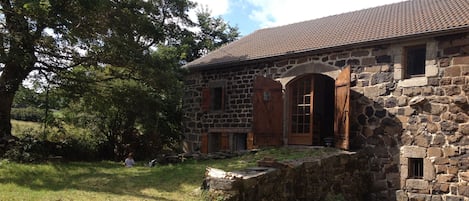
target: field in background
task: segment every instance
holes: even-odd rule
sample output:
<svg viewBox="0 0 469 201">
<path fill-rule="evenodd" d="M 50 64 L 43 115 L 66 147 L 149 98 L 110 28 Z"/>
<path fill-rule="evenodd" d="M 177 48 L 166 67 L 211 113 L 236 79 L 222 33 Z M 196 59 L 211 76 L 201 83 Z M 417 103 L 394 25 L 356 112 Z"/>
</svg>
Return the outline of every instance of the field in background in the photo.
<svg viewBox="0 0 469 201">
<path fill-rule="evenodd" d="M 13 120 L 11 120 L 12 128 L 12 133 L 14 136 L 18 136 L 22 135 L 26 133 L 40 133 L 44 130 L 42 130 L 42 125 L 41 123 L 25 121 Z"/>
</svg>

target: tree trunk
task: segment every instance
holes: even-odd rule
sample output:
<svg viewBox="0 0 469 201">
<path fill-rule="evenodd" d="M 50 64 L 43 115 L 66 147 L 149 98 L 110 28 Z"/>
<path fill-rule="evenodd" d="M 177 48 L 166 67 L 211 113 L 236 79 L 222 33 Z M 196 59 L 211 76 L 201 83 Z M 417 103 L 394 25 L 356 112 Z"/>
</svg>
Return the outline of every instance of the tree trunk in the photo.
<svg viewBox="0 0 469 201">
<path fill-rule="evenodd" d="M 11 109 L 13 101 L 15 94 L 23 80 L 26 78 L 28 71 L 24 71 L 20 66 L 15 63 L 6 63 L 4 70 L 0 76 L 0 142 L 9 141 L 16 138 L 12 136 L 11 131 L 12 126 L 10 121 L 11 117 Z"/>
<path fill-rule="evenodd" d="M 11 125 L 10 121 L 11 113 L 11 108 L 13 100 L 14 94 L 10 93 L 6 93 L 2 91 L 0 91 L 0 139 L 2 139 L 7 140 L 11 138 Z"/>
</svg>

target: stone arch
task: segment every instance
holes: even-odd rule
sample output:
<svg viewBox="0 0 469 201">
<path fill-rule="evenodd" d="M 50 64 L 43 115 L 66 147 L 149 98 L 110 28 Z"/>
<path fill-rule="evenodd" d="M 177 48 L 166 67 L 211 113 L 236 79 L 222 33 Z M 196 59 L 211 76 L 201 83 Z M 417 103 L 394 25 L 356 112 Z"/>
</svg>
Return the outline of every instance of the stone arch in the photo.
<svg viewBox="0 0 469 201">
<path fill-rule="evenodd" d="M 322 63 L 316 62 L 311 62 L 303 64 L 294 67 L 284 73 L 277 79 L 276 80 L 281 82 L 285 90 L 286 85 L 291 81 L 297 77 L 300 76 L 307 74 L 320 74 L 328 76 L 332 78 L 332 79 L 336 79 L 338 75 L 341 71 L 341 68 L 334 66 Z"/>
</svg>

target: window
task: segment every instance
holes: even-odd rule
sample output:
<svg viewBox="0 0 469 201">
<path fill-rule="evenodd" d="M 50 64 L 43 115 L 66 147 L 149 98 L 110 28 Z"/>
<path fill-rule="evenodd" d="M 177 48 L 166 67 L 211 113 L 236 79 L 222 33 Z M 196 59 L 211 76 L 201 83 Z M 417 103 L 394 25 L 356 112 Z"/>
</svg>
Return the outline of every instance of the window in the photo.
<svg viewBox="0 0 469 201">
<path fill-rule="evenodd" d="M 412 46 L 405 48 L 405 60 L 406 58 L 405 66 L 406 70 L 405 70 L 407 78 L 423 76 L 425 75 L 426 50 L 426 46 L 424 45 L 420 45 L 416 46 Z"/>
<path fill-rule="evenodd" d="M 208 88 L 204 88 L 202 91 L 202 98 L 201 107 L 203 111 L 222 111 L 224 110 L 225 100 L 225 85 L 226 85 L 224 81 L 216 81 L 209 83 L 209 84 Z"/>
<path fill-rule="evenodd" d="M 224 101 L 223 90 L 224 92 L 223 87 L 213 87 L 215 88 L 211 88 L 211 110 L 214 111 L 218 111 L 223 110 L 223 103 Z"/>
<path fill-rule="evenodd" d="M 423 177 L 423 158 L 409 158 L 409 162 L 408 167 L 409 167 L 408 174 L 409 178 L 414 179 L 422 179 Z"/>
</svg>

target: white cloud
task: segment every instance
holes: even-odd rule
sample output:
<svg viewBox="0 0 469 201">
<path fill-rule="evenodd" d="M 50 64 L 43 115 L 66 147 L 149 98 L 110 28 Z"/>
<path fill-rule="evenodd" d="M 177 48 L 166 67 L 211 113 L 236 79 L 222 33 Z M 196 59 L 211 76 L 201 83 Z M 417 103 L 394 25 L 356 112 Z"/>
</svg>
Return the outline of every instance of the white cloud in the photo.
<svg viewBox="0 0 469 201">
<path fill-rule="evenodd" d="M 220 16 L 229 12 L 229 0 L 193 0 L 193 2 L 195 2 L 198 4 L 196 10 L 202 6 L 208 8 L 213 16 Z"/>
<path fill-rule="evenodd" d="M 253 21 L 259 22 L 261 27 L 267 27 L 278 26 L 323 17 L 366 8 L 402 1 L 403 0 L 328 0 L 324 1 L 310 0 L 245 0 L 256 8 L 251 12 L 250 17 Z"/>
</svg>

